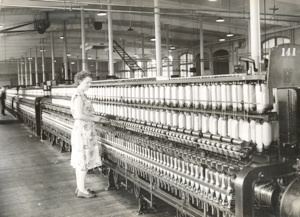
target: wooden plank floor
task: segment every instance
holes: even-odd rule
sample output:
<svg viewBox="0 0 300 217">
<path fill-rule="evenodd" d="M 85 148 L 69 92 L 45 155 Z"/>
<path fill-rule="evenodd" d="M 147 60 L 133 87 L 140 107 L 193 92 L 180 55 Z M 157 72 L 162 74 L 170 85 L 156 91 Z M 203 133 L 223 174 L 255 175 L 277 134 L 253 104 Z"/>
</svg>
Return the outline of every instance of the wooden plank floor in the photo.
<svg viewBox="0 0 300 217">
<path fill-rule="evenodd" d="M 41 141 L 36 137 L 22 124 L 13 119 L 9 114 L 7 117 L 0 116 L 0 217 L 122 217 L 130 217 L 137 216 L 137 202 L 132 195 L 127 192 L 121 191 L 104 191 L 107 184 L 106 178 L 101 175 L 91 174 L 88 175 L 87 186 L 97 191 L 98 198 L 88 199 L 79 199 L 74 196 L 75 184 L 75 177 L 74 172 L 69 163 L 70 160 L 69 153 L 59 153 L 56 149 Z M 162 211 L 154 214 L 148 214 L 142 215 L 148 217 L 159 217 L 174 216 L 173 210 L 167 208 Z"/>
</svg>

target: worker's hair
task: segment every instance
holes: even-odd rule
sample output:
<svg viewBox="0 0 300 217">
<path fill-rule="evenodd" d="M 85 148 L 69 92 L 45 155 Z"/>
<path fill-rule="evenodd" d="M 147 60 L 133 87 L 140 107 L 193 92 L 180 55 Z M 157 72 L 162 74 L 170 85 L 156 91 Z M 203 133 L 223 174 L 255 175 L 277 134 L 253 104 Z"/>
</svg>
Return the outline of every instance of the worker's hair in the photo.
<svg viewBox="0 0 300 217">
<path fill-rule="evenodd" d="M 92 74 L 88 71 L 82 70 L 84 71 L 81 71 L 77 73 L 76 74 L 74 77 L 74 82 L 76 86 L 77 84 L 77 86 L 87 77 L 92 77 Z"/>
</svg>

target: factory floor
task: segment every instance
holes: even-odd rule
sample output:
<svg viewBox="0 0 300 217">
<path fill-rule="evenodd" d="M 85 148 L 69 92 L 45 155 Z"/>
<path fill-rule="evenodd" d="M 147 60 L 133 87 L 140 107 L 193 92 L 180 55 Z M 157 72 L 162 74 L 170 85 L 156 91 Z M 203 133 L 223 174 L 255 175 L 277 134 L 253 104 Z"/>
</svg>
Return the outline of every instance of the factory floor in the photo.
<svg viewBox="0 0 300 217">
<path fill-rule="evenodd" d="M 70 153 L 61 153 L 57 150 L 45 142 L 42 142 L 23 124 L 14 119 L 11 115 L 7 114 L 6 116 L 0 116 L 0 217 L 130 217 L 137 216 L 137 201 L 133 195 L 122 190 L 116 191 L 106 191 L 104 190 L 107 185 L 107 178 L 99 174 L 89 174 L 87 180 L 87 186 L 97 192 L 98 197 L 91 199 L 79 199 L 74 196 L 75 184 L 75 177 L 73 169 L 70 166 Z M 160 212 L 142 215 L 146 217 L 161 217 L 174 216 L 173 211 L 168 209 L 163 206 Z"/>
</svg>

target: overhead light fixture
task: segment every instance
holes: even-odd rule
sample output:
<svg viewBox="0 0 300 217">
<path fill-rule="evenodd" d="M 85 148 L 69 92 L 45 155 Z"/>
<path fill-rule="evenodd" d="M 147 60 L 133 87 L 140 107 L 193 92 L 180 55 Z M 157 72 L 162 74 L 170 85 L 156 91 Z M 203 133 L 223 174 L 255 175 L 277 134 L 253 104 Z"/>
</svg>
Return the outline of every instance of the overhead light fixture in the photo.
<svg viewBox="0 0 300 217">
<path fill-rule="evenodd" d="M 71 62 L 72 65 L 76 64 L 74 63 L 76 62 Z"/>
<path fill-rule="evenodd" d="M 88 60 L 92 60 L 92 57 L 88 57 Z"/>
<path fill-rule="evenodd" d="M 171 46 L 170 45 L 169 50 L 176 50 L 176 47 L 175 46 Z"/>
<path fill-rule="evenodd" d="M 207 0 L 210 2 L 216 2 L 218 0 Z"/>
<path fill-rule="evenodd" d="M 219 42 L 224 42 L 225 40 L 225 38 L 221 38 L 220 37 Z"/>
<path fill-rule="evenodd" d="M 97 14 L 97 16 L 106 16 L 108 14 L 104 11 L 99 11 Z"/>
<path fill-rule="evenodd" d="M 59 39 L 64 39 L 64 36 L 59 36 Z"/>
<path fill-rule="evenodd" d="M 218 17 L 216 20 L 216 22 L 220 23 L 225 21 L 225 19 L 221 17 Z"/>
<path fill-rule="evenodd" d="M 32 57 L 28 57 L 28 60 L 32 60 Z"/>
<path fill-rule="evenodd" d="M 3 28 L 5 26 L 1 24 L 0 23 L 0 28 Z"/>
<path fill-rule="evenodd" d="M 67 56 L 70 57 L 72 55 L 69 53 L 67 53 Z"/>
<path fill-rule="evenodd" d="M 157 40 L 155 38 L 151 38 L 151 39 L 149 40 L 153 42 Z"/>
<path fill-rule="evenodd" d="M 229 32 L 229 34 L 228 32 L 226 36 L 229 37 L 233 37 L 235 35 L 233 33 Z"/>
<path fill-rule="evenodd" d="M 46 50 L 44 49 L 40 49 L 40 52 L 46 52 Z"/>
</svg>

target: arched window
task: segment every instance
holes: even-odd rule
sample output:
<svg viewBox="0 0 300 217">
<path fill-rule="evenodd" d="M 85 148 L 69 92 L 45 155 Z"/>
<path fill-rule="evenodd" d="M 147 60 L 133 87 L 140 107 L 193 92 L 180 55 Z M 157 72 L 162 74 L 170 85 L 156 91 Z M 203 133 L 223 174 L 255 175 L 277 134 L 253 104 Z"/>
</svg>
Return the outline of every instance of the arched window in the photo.
<svg viewBox="0 0 300 217">
<path fill-rule="evenodd" d="M 218 75 L 219 74 L 229 74 L 229 55 L 228 51 L 224 50 L 217 50 L 217 51 L 213 53 L 213 64 L 214 74 Z"/>
<path fill-rule="evenodd" d="M 180 76 L 183 77 L 189 77 L 190 75 L 190 68 L 193 68 L 193 54 L 187 53 L 185 53 L 180 56 Z"/>
<path fill-rule="evenodd" d="M 173 60 L 172 56 L 168 56 L 170 57 L 164 57 L 162 61 L 162 73 L 164 77 L 170 77 L 173 73 Z"/>
<path fill-rule="evenodd" d="M 273 37 L 275 38 L 271 38 L 263 42 L 262 46 L 263 50 L 263 58 L 265 59 L 269 59 L 269 53 L 271 49 L 271 48 L 276 47 L 279 45 L 283 44 L 287 44 L 291 42 L 292 41 L 288 38 L 284 37 Z"/>
<path fill-rule="evenodd" d="M 156 75 L 156 61 L 157 60 L 153 59 L 152 60 L 147 62 L 147 77 L 155 77 Z"/>
</svg>

